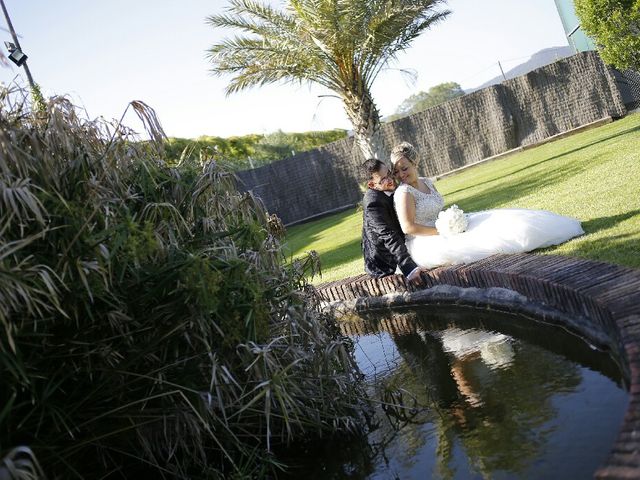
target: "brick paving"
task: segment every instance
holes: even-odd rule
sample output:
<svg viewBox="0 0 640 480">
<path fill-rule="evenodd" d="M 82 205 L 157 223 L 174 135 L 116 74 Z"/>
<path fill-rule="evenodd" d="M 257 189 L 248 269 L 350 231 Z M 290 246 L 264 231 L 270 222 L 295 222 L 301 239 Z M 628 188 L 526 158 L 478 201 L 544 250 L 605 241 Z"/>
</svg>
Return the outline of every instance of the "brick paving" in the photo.
<svg viewBox="0 0 640 480">
<path fill-rule="evenodd" d="M 334 306 L 358 310 L 372 308 L 384 308 L 412 304 L 450 304 L 503 309 L 526 314 L 565 327 L 601 348 L 608 349 L 619 361 L 629 385 L 630 401 L 623 425 L 605 464 L 594 473 L 596 479 L 621 479 L 640 478 L 640 271 L 611 264 L 560 256 L 542 256 L 526 254 L 496 255 L 474 263 L 437 268 L 423 274 L 423 284 L 419 286 L 411 284 L 400 274 L 376 279 L 365 274 L 319 285 L 318 294 L 323 301 Z"/>
</svg>

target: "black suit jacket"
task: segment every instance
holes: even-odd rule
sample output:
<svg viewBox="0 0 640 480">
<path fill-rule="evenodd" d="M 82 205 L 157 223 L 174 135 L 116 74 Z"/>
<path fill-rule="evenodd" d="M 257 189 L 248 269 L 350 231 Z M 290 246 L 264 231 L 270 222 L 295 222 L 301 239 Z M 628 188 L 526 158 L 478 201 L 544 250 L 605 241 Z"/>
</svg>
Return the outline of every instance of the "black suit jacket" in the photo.
<svg viewBox="0 0 640 480">
<path fill-rule="evenodd" d="M 363 201 L 363 220 L 362 247 L 366 272 L 375 277 L 381 277 L 394 274 L 398 265 L 405 276 L 409 275 L 417 266 L 410 256 L 405 246 L 404 237 L 393 204 L 393 197 L 385 194 L 384 192 L 372 189 L 367 189 Z"/>
</svg>

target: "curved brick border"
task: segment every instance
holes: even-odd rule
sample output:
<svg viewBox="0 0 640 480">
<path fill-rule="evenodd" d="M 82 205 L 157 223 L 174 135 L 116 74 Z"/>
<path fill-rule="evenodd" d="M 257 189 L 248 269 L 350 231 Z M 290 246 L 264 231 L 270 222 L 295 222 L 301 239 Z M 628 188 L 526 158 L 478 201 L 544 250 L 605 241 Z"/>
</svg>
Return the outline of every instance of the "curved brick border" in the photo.
<svg viewBox="0 0 640 480">
<path fill-rule="evenodd" d="M 595 472 L 595 478 L 608 479 L 640 478 L 640 271 L 610 264 L 567 257 L 519 254 L 515 255 L 496 255 L 471 264 L 436 268 L 423 274 L 423 286 L 414 286 L 398 275 L 377 279 L 364 275 L 319 285 L 318 290 L 321 299 L 332 304 L 345 304 L 350 308 L 372 308 L 411 303 L 454 303 L 474 306 L 487 305 L 527 312 L 545 320 L 562 325 L 602 347 L 608 348 L 619 361 L 629 382 L 630 402 L 620 433 L 605 464 Z"/>
</svg>

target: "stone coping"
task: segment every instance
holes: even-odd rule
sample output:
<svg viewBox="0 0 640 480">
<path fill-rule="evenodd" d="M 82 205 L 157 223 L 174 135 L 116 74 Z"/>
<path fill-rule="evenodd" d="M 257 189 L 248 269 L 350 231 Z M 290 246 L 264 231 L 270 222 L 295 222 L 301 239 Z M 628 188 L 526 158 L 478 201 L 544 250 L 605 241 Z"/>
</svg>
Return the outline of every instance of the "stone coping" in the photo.
<svg viewBox="0 0 640 480">
<path fill-rule="evenodd" d="M 630 401 L 620 432 L 604 465 L 595 472 L 594 477 L 602 479 L 619 479 L 640 478 L 640 270 L 604 263 L 563 256 L 517 254 L 513 255 L 496 255 L 474 263 L 436 268 L 422 274 L 422 285 L 410 284 L 402 275 L 394 275 L 378 279 L 363 275 L 318 285 L 318 294 L 325 305 L 338 309 L 361 310 L 423 304 L 449 304 L 477 307 L 488 307 L 526 314 L 533 321 L 537 319 L 564 327 L 600 348 L 609 350 L 618 361 L 629 384 Z"/>
</svg>

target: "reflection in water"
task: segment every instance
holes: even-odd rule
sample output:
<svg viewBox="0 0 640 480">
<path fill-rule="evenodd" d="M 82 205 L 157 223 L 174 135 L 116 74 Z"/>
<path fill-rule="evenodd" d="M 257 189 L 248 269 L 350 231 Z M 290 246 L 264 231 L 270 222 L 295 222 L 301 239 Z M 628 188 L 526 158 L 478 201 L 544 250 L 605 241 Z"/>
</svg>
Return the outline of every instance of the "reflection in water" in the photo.
<svg viewBox="0 0 640 480">
<path fill-rule="evenodd" d="M 437 310 L 431 308 L 384 316 L 371 315 L 344 325 L 344 330 L 354 338 L 356 359 L 370 382 L 372 397 L 382 399 L 377 412 L 378 428 L 370 432 L 366 449 L 360 445 L 359 452 L 371 452 L 371 458 L 329 466 L 335 454 L 328 450 L 317 463 L 324 470 L 303 474 L 308 478 L 588 478 L 605 459 L 621 424 L 627 402 L 618 368 L 609 356 L 591 349 L 581 340 L 563 331 L 525 322 L 518 316 L 473 310 Z M 406 408 L 392 407 L 400 401 Z"/>
</svg>

